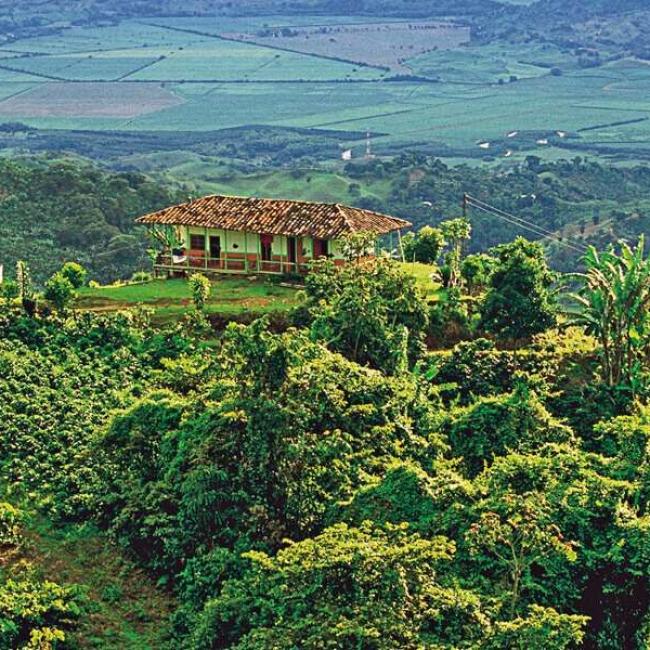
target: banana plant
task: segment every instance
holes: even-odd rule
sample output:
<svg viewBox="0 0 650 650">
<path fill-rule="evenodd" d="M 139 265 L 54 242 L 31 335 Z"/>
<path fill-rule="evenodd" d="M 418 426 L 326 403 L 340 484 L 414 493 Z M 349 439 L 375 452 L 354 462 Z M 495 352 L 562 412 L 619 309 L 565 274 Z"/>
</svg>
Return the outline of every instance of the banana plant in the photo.
<svg viewBox="0 0 650 650">
<path fill-rule="evenodd" d="M 163 253 L 170 252 L 183 247 L 184 242 L 181 231 L 178 227 L 164 226 L 162 227 L 154 227 L 149 232 L 150 237 L 161 246 Z"/>
<path fill-rule="evenodd" d="M 644 257 L 644 240 L 642 236 L 635 249 L 623 243 L 619 255 L 611 248 L 601 254 L 592 246 L 583 258 L 586 268 L 586 272 L 572 275 L 581 283 L 578 292 L 570 295 L 577 308 L 569 310 L 570 324 L 580 325 L 599 341 L 603 380 L 610 386 L 624 385 L 633 386 L 640 373 L 646 368 L 650 359 L 650 261 Z"/>
</svg>

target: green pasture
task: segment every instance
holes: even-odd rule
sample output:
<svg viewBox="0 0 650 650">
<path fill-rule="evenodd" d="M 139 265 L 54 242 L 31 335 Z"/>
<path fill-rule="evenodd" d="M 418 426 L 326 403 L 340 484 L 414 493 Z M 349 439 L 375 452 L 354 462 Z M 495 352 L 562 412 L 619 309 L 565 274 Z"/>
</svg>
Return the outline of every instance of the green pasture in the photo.
<svg viewBox="0 0 650 650">
<path fill-rule="evenodd" d="M 244 175 L 239 174 L 215 176 L 213 165 L 210 174 L 210 165 L 205 169 L 195 166 L 186 166 L 182 165 L 170 171 L 176 177 L 192 179 L 200 186 L 202 192 L 243 196 L 265 196 L 271 198 L 281 198 L 330 203 L 350 203 L 356 201 L 361 197 L 370 197 L 385 200 L 390 192 L 390 182 L 379 180 L 370 182 L 358 181 L 360 195 L 353 194 L 349 188 L 357 182 L 338 173 L 322 170 L 298 170 L 290 171 L 282 170 Z"/>
<path fill-rule="evenodd" d="M 409 64 L 416 74 L 427 76 L 446 82 L 461 84 L 487 84 L 496 83 L 501 79 L 507 82 L 512 74 L 520 78 L 532 78 L 549 75 L 549 67 L 558 66 L 564 67 L 569 66 L 573 67 L 573 62 L 555 46 L 549 44 L 545 45 L 531 46 L 525 50 L 511 45 L 491 45 L 477 47 L 465 47 L 454 50 L 440 50 L 428 53 L 409 60 Z"/>
<path fill-rule="evenodd" d="M 76 306 L 80 309 L 101 312 L 144 306 L 153 309 L 155 322 L 161 323 L 177 319 L 187 312 L 192 303 L 190 289 L 185 279 L 154 280 L 146 283 L 93 288 L 85 287 L 80 290 Z M 212 282 L 211 295 L 206 307 L 206 313 L 228 316 L 247 314 L 262 315 L 268 313 L 288 310 L 297 304 L 297 293 L 294 289 L 262 280 L 253 280 L 246 277 L 223 277 Z"/>
</svg>

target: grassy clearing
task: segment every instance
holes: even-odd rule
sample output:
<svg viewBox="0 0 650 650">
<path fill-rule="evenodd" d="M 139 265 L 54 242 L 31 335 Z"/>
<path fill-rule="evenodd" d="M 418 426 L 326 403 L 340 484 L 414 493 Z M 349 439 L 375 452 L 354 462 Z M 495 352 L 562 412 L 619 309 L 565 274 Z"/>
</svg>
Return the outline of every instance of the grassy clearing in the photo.
<svg viewBox="0 0 650 650">
<path fill-rule="evenodd" d="M 169 280 L 156 280 L 148 283 L 96 288 L 84 288 L 80 290 L 77 308 L 96 312 L 113 311 L 139 306 L 145 306 L 154 310 L 154 322 L 161 324 L 165 322 L 176 320 L 184 315 L 192 305 L 191 295 L 187 281 L 183 279 L 171 279 Z M 239 278 L 224 277 L 213 281 L 211 295 L 206 307 L 206 313 L 227 316 L 233 316 L 245 314 L 262 315 L 268 313 L 288 310 L 297 304 L 297 291 L 289 287 L 284 287 L 262 280 L 254 280 L 243 277 Z"/>
<path fill-rule="evenodd" d="M 433 281 L 432 276 L 436 272 L 436 268 L 430 265 L 414 262 L 407 262 L 405 263 L 399 263 L 401 268 L 407 273 L 415 277 L 417 286 L 424 294 L 429 302 L 434 302 L 440 300 L 443 295 L 443 292 L 439 283 Z"/>
<path fill-rule="evenodd" d="M 172 322 L 182 317 L 192 306 L 191 295 L 187 281 L 183 279 L 153 280 L 147 283 L 93 288 L 85 287 L 80 290 L 76 308 L 96 312 L 110 312 L 142 306 L 153 310 L 153 319 L 156 324 Z M 278 285 L 269 281 L 254 279 L 224 277 L 213 281 L 211 295 L 206 307 L 206 313 L 227 317 L 246 315 L 259 316 L 275 312 L 285 312 L 298 305 L 299 295 L 297 289 Z M 430 301 L 439 300 L 441 295 L 440 285 L 432 283 L 431 276 L 435 269 L 428 265 L 416 263 L 400 264 L 406 272 L 414 275 L 418 286 Z"/>
<path fill-rule="evenodd" d="M 109 648 L 124 650 L 155 650 L 163 646 L 169 627 L 169 616 L 173 608 L 173 600 L 170 595 L 155 586 L 149 577 L 120 554 L 100 532 L 90 526 L 71 525 L 56 527 L 46 520 L 34 515 L 24 531 L 25 545 L 21 552 L 12 562 L 28 562 L 35 572 L 36 577 L 64 584 L 77 584 L 87 587 L 91 613 L 83 617 L 77 631 L 69 635 L 70 647 L 101 650 Z"/>
</svg>

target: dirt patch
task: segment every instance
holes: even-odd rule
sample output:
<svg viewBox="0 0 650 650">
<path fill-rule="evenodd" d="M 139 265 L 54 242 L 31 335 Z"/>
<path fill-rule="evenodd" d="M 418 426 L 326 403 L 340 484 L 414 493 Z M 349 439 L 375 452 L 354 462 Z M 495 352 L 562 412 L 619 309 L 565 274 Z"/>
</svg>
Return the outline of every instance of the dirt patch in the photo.
<svg viewBox="0 0 650 650">
<path fill-rule="evenodd" d="M 84 118 L 132 118 L 182 104 L 184 100 L 159 84 L 130 82 L 126 83 L 112 82 L 53 82 L 42 84 L 30 91 L 7 99 L 0 102 L 0 116 L 19 118 Z"/>
</svg>

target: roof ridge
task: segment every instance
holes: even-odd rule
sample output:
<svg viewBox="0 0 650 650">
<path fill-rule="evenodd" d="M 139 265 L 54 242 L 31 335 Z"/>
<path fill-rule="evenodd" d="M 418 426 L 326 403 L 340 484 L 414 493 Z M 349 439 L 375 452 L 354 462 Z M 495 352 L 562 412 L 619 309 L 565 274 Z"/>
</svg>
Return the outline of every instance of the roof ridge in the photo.
<svg viewBox="0 0 650 650">
<path fill-rule="evenodd" d="M 352 207 L 334 202 L 321 202 L 313 200 L 282 198 L 277 198 L 258 196 L 247 196 L 232 194 L 210 194 L 188 201 L 191 203 L 213 198 L 238 199 L 236 200 L 248 201 L 252 200 L 276 202 L 283 202 L 299 204 L 303 205 L 322 206 L 336 207 L 340 205 L 344 207 Z"/>
<path fill-rule="evenodd" d="M 334 205 L 338 210 L 341 215 L 346 226 L 351 232 L 354 230 L 353 224 L 351 223 L 349 215 L 347 213 L 348 206 L 342 204 L 336 203 Z"/>
</svg>

